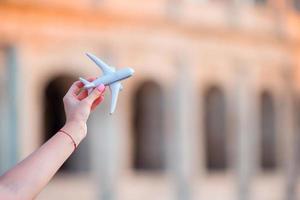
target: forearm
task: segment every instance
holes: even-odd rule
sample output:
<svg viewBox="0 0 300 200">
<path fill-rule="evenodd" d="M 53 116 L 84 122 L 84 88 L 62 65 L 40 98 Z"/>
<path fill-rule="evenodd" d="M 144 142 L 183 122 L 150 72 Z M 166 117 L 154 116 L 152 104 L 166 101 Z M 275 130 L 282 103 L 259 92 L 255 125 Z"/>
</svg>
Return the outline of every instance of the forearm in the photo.
<svg viewBox="0 0 300 200">
<path fill-rule="evenodd" d="M 36 196 L 46 185 L 61 166 L 72 153 L 74 149 L 74 145 L 71 139 L 64 133 L 58 132 L 49 140 L 37 150 L 21 162 L 16 166 L 4 174 L 0 179 L 0 186 L 12 194 L 18 199 L 22 197 L 22 199 L 30 199 Z M 79 144 L 86 134 L 86 128 L 85 124 L 73 122 L 69 122 L 62 128 L 71 135 L 74 139 L 77 145 Z M 0 189 L 0 198 L 1 196 L 1 188 Z"/>
</svg>

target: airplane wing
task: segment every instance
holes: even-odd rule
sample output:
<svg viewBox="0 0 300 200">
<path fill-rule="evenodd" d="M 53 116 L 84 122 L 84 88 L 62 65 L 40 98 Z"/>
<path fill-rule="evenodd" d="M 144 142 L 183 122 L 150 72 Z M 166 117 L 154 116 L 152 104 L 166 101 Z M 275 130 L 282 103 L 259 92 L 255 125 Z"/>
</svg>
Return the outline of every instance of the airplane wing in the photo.
<svg viewBox="0 0 300 200">
<path fill-rule="evenodd" d="M 110 86 L 111 96 L 111 101 L 110 114 L 114 114 L 113 113 L 115 110 L 118 98 L 118 95 L 120 90 L 122 86 L 120 82 L 121 81 L 117 82 L 116 82 L 110 85 L 109 88 Z"/>
<path fill-rule="evenodd" d="M 111 66 L 109 66 L 104 62 L 100 59 L 94 55 L 89 53 L 86 53 L 87 56 L 101 69 L 104 75 L 109 74 L 115 72 L 115 69 L 110 67 Z"/>
</svg>

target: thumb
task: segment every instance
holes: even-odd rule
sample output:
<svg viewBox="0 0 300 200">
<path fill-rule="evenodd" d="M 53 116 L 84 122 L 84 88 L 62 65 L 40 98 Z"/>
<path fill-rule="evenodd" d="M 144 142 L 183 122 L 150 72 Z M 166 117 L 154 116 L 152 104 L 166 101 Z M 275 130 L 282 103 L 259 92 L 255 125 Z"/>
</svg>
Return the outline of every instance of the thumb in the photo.
<svg viewBox="0 0 300 200">
<path fill-rule="evenodd" d="M 104 92 L 105 88 L 106 87 L 102 84 L 100 85 L 93 90 L 86 98 L 85 101 L 87 101 L 91 106 L 92 104 L 96 99 L 100 97 L 100 95 Z"/>
</svg>

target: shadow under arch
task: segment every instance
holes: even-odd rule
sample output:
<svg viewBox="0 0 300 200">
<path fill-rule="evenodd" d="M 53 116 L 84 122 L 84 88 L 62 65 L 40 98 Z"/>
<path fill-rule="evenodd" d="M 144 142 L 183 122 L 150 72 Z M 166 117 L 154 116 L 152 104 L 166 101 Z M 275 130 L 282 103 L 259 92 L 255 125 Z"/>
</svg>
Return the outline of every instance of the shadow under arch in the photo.
<svg viewBox="0 0 300 200">
<path fill-rule="evenodd" d="M 227 155 L 227 134 L 226 105 L 226 101 L 224 93 L 221 88 L 215 85 L 212 85 L 205 90 L 204 95 L 204 127 L 205 149 L 206 169 L 210 171 L 217 171 L 224 170 L 228 168 Z"/>
<path fill-rule="evenodd" d="M 275 108 L 274 99 L 272 95 L 269 91 L 263 91 L 260 95 L 260 126 L 261 140 L 260 145 L 261 149 L 260 158 L 260 163 L 263 170 L 273 170 L 275 169 L 277 165 L 276 154 L 276 130 L 275 123 L 276 115 Z"/>
<path fill-rule="evenodd" d="M 148 80 L 141 83 L 137 88 L 134 94 L 133 103 L 133 162 L 133 167 L 135 170 L 158 171 L 164 170 L 166 165 L 165 152 L 165 144 L 164 121 L 164 101 L 163 92 L 161 86 L 157 83 L 151 80 Z"/>
<path fill-rule="evenodd" d="M 43 144 L 45 142 L 61 129 L 65 122 L 65 115 L 63 102 L 63 98 L 66 93 L 72 84 L 74 82 L 78 79 L 73 76 L 69 75 L 61 74 L 50 79 L 46 85 L 43 91 L 43 99 L 44 107 L 43 120 L 43 124 L 44 130 L 42 140 Z M 60 170 L 60 172 L 69 172 L 88 171 L 90 168 L 90 161 L 88 143 L 86 138 L 81 143 L 76 150 L 63 165 Z"/>
</svg>

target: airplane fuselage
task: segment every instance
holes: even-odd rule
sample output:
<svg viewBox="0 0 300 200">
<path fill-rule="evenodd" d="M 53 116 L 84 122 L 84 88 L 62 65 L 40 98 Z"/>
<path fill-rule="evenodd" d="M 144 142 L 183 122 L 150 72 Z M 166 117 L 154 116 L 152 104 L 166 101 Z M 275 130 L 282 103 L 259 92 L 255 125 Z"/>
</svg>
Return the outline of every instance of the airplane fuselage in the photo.
<svg viewBox="0 0 300 200">
<path fill-rule="evenodd" d="M 84 87 L 88 92 L 89 95 L 93 90 L 93 88 L 97 87 L 101 84 L 106 85 L 104 86 L 109 86 L 111 94 L 111 101 L 110 114 L 112 114 L 115 110 L 117 104 L 118 96 L 119 93 L 123 88 L 121 81 L 130 77 L 134 74 L 134 70 L 131 68 L 124 68 L 116 71 L 113 67 L 111 67 L 95 56 L 87 52 L 87 56 L 100 68 L 102 72 L 102 76 L 99 77 L 95 80 L 91 82 L 80 77 L 79 80 L 83 83 Z"/>
<path fill-rule="evenodd" d="M 127 68 L 118 70 L 117 71 L 110 74 L 104 75 L 98 78 L 91 83 L 96 86 L 103 84 L 106 86 L 111 84 L 128 78 L 132 76 L 134 72 L 134 70 L 130 68 Z M 90 87 L 85 87 L 88 88 Z"/>
</svg>

